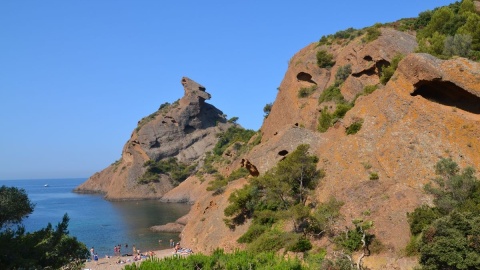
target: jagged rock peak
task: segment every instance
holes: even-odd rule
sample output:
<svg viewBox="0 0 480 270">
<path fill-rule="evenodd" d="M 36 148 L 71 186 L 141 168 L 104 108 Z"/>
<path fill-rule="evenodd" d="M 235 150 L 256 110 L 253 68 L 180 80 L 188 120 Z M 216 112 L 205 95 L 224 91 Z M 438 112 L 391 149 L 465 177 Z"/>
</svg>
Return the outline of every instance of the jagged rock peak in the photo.
<svg viewBox="0 0 480 270">
<path fill-rule="evenodd" d="M 212 96 L 210 94 L 206 92 L 206 88 L 191 79 L 187 77 L 183 77 L 181 80 L 181 84 L 183 85 L 185 93 L 183 98 L 187 98 L 190 102 L 194 101 L 193 102 L 197 101 L 202 105 L 205 100 L 209 100 Z"/>
</svg>

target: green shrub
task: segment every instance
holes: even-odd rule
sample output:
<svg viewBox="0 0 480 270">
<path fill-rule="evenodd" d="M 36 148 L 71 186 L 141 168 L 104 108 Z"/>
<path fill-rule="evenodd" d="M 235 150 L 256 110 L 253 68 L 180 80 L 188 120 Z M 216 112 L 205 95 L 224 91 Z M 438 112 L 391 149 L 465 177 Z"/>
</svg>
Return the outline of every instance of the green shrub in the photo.
<svg viewBox="0 0 480 270">
<path fill-rule="evenodd" d="M 309 96 L 317 89 L 317 85 L 313 85 L 309 87 L 302 87 L 298 92 L 298 98 L 304 98 Z"/>
<path fill-rule="evenodd" d="M 405 249 L 405 255 L 408 256 L 414 256 L 418 255 L 420 246 L 421 236 L 419 235 L 412 235 L 409 240 Z"/>
<path fill-rule="evenodd" d="M 325 106 L 321 113 L 321 114 L 318 120 L 318 131 L 322 132 L 322 133 L 327 131 L 330 127 L 333 119 L 333 117 L 328 111 L 327 107 Z"/>
<path fill-rule="evenodd" d="M 306 238 L 305 237 L 301 237 L 292 245 L 288 248 L 289 251 L 296 252 L 304 252 L 312 249 L 312 245 L 310 241 Z"/>
<path fill-rule="evenodd" d="M 376 90 L 378 89 L 378 85 L 368 85 L 363 88 L 363 93 L 366 95 L 368 95 L 372 93 Z"/>
<path fill-rule="evenodd" d="M 417 235 L 421 233 L 425 227 L 426 228 L 429 225 L 435 220 L 441 216 L 438 210 L 425 205 L 421 205 L 423 206 L 418 207 L 411 213 L 407 213 L 407 219 L 410 226 L 410 230 L 413 235 Z"/>
<path fill-rule="evenodd" d="M 325 249 L 321 249 L 321 250 L 312 251 L 304 253 L 304 261 L 308 267 L 308 269 L 326 269 L 328 268 L 323 268 L 322 265 L 324 262 L 327 253 Z"/>
<path fill-rule="evenodd" d="M 235 126 L 231 126 L 227 131 L 217 135 L 218 140 L 215 146 L 212 151 L 214 154 L 219 156 L 222 155 L 227 148 L 234 143 L 239 142 L 247 143 L 252 136 L 256 133 L 255 131 Z"/>
<path fill-rule="evenodd" d="M 250 243 L 252 242 L 265 232 L 270 229 L 270 226 L 258 224 L 252 224 L 244 234 L 238 239 L 237 240 L 238 243 Z"/>
<path fill-rule="evenodd" d="M 368 248 L 374 238 L 373 234 L 368 233 L 368 230 L 373 226 L 373 222 L 369 221 L 365 222 L 361 220 L 353 220 L 355 228 L 351 229 L 344 233 L 339 234 L 338 236 L 334 238 L 334 243 L 340 248 L 344 248 L 347 252 L 351 253 L 358 250 L 362 247 L 363 243 L 362 244 L 362 239 L 365 233 L 365 244 Z"/>
<path fill-rule="evenodd" d="M 241 167 L 231 173 L 227 178 L 227 179 L 229 182 L 232 181 L 242 178 L 246 177 L 251 174 L 249 172 L 245 167 Z"/>
<path fill-rule="evenodd" d="M 418 252 L 423 269 L 476 269 L 480 260 L 480 186 L 480 181 L 476 178 L 474 169 L 470 167 L 460 170 L 459 166 L 450 158 L 443 158 L 434 166 L 437 177 L 432 182 L 425 185 L 425 191 L 433 196 L 434 207 L 424 206 L 417 208 L 411 213 L 407 214 L 411 232 L 413 236 L 406 248 L 406 254 L 414 254 Z"/>
<path fill-rule="evenodd" d="M 332 85 L 328 87 L 320 94 L 319 99 L 319 104 L 323 102 L 332 101 L 336 102 L 337 103 L 344 102 L 344 98 L 343 95 L 342 95 L 339 87 L 334 85 Z"/>
<path fill-rule="evenodd" d="M 339 85 L 345 81 L 351 73 L 352 72 L 350 63 L 349 65 L 348 63 L 347 65 L 339 67 L 335 76 L 335 84 L 338 85 Z"/>
<path fill-rule="evenodd" d="M 268 103 L 264 106 L 263 110 L 264 114 L 264 118 L 267 118 L 271 111 L 273 105 L 272 103 Z"/>
<path fill-rule="evenodd" d="M 464 0 L 444 7 L 438 8 L 432 11 L 421 13 L 415 25 L 418 27 L 417 38 L 418 46 L 417 51 L 428 53 L 440 58 L 449 58 L 454 55 L 465 57 L 475 60 L 480 52 L 480 29 L 478 26 L 480 22 L 480 14 L 476 11 L 475 6 L 472 0 Z"/>
<path fill-rule="evenodd" d="M 368 28 L 367 27 L 366 34 L 362 40 L 363 42 L 367 43 L 371 42 L 375 40 L 381 35 L 381 31 L 379 29 L 381 25 L 381 24 L 378 23 L 373 26 Z"/>
<path fill-rule="evenodd" d="M 335 63 L 335 61 L 333 59 L 333 55 L 324 50 L 319 50 L 316 54 L 317 61 L 317 65 L 321 68 L 331 68 Z"/>
<path fill-rule="evenodd" d="M 379 176 L 377 172 L 371 172 L 369 178 L 371 180 L 378 180 L 379 178 Z"/>
<path fill-rule="evenodd" d="M 137 264 L 134 263 L 125 265 L 125 270 L 151 270 L 155 269 L 160 270 L 168 270 L 172 269 L 179 270 L 203 269 L 207 270 L 220 269 L 256 269 L 260 270 L 275 269 L 279 270 L 283 269 L 296 270 L 301 270 L 306 269 L 298 259 L 286 259 L 271 252 L 263 252 L 255 253 L 247 251 L 236 251 L 232 253 L 225 253 L 222 249 L 217 249 L 209 256 L 197 253 L 183 257 L 178 257 L 154 258 L 143 260 Z"/>
<path fill-rule="evenodd" d="M 363 124 L 363 120 L 358 120 L 354 122 L 346 128 L 346 134 L 348 135 L 352 135 L 357 133 L 361 128 Z"/>
<path fill-rule="evenodd" d="M 380 82 L 385 85 L 390 79 L 393 75 L 397 68 L 399 63 L 403 58 L 403 55 L 399 54 L 398 54 L 393 57 L 389 66 L 383 69 L 381 73 Z"/>
<path fill-rule="evenodd" d="M 349 28 L 345 30 L 341 30 L 332 35 L 322 36 L 318 42 L 318 46 L 325 45 L 330 45 L 334 42 L 338 43 L 337 44 L 346 42 L 344 43 L 348 44 L 349 41 L 363 34 L 363 30 L 358 30 L 353 28 Z"/>
<path fill-rule="evenodd" d="M 236 124 L 239 118 L 240 117 L 233 117 L 228 120 L 227 121 L 227 122 Z"/>
<path fill-rule="evenodd" d="M 285 247 L 289 248 L 295 245 L 300 237 L 301 236 L 293 233 L 289 233 L 278 230 L 268 230 L 262 234 L 248 245 L 248 250 L 252 252 L 275 252 Z"/>
<path fill-rule="evenodd" d="M 223 193 L 224 190 L 228 183 L 228 180 L 226 179 L 221 175 L 217 173 L 213 176 L 215 177 L 214 180 L 210 181 L 208 185 L 206 190 L 209 191 L 214 191 L 213 194 L 214 195 L 218 195 L 222 193 Z"/>
<path fill-rule="evenodd" d="M 336 121 L 334 120 L 342 119 L 346 114 L 352 107 L 350 104 L 342 103 L 338 104 L 337 104 L 336 108 L 333 114 L 333 120 Z"/>
<path fill-rule="evenodd" d="M 472 41 L 472 36 L 467 34 L 455 34 L 455 37 L 449 36 L 446 37 L 444 42 L 443 55 L 450 57 L 454 55 L 464 57 L 468 57 L 470 53 L 471 49 Z"/>
<path fill-rule="evenodd" d="M 193 174 L 196 166 L 195 164 L 190 165 L 177 161 L 177 159 L 172 157 L 173 158 L 164 159 L 157 161 L 150 160 L 145 162 L 144 167 L 148 167 L 147 168 L 146 172 L 136 181 L 141 184 L 145 184 L 153 182 L 158 182 L 161 174 L 168 175 L 174 182 L 175 185 L 183 181 L 191 175 Z"/>
</svg>

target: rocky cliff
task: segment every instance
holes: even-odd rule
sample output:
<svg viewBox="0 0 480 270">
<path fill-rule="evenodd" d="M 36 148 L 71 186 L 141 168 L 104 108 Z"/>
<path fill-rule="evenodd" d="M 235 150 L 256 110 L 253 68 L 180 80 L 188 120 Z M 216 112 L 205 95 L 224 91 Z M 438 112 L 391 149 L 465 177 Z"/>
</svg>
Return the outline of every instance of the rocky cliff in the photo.
<svg viewBox="0 0 480 270">
<path fill-rule="evenodd" d="M 154 113 L 140 120 L 123 149 L 121 159 L 112 164 L 104 170 L 93 175 L 84 183 L 75 189 L 75 192 L 84 193 L 100 193 L 105 194 L 105 198 L 111 200 L 140 199 L 150 199 L 159 198 L 174 187 L 171 178 L 164 174 L 160 175 L 158 179 L 147 184 L 141 184 L 138 180 L 146 172 L 145 162 L 150 160 L 155 161 L 173 157 L 178 161 L 187 164 L 195 164 L 199 162 L 206 151 L 211 151 L 218 139 L 216 135 L 224 131 L 234 124 L 227 121 L 223 113 L 212 105 L 204 101 L 210 99 L 210 95 L 203 86 L 188 78 L 184 77 L 181 81 L 185 92 L 184 97 L 172 104 L 165 103 Z"/>
<path fill-rule="evenodd" d="M 373 234 L 384 244 L 383 253 L 365 258 L 365 264 L 374 269 L 411 269 L 416 263 L 416 258 L 404 258 L 401 253 L 410 237 L 406 214 L 422 204 L 431 204 L 431 199 L 423 190 L 423 186 L 434 177 L 434 166 L 441 157 L 450 157 L 462 167 L 469 166 L 480 168 L 480 64 L 463 58 L 440 60 L 428 54 L 413 53 L 417 45 L 414 33 L 401 32 L 391 28 L 381 28 L 379 38 L 366 43 L 363 35 L 351 40 L 324 45 L 313 43 L 305 47 L 292 57 L 270 113 L 261 127 L 262 142 L 239 157 L 225 156 L 228 162 L 218 169 L 225 176 L 240 167 L 243 160 L 247 160 L 261 175 L 273 167 L 300 144 L 309 144 L 311 153 L 319 157 L 318 167 L 326 173 L 315 192 L 315 199 L 321 202 L 333 196 L 345 203 L 341 209 L 344 219 L 339 226 L 350 226 L 353 219 L 364 218 L 374 222 Z M 214 176 L 206 174 L 201 181 L 193 175 L 174 188 L 167 179 L 151 185 L 137 185 L 136 178 L 144 172 L 143 163 L 150 159 L 156 160 L 172 156 L 184 161 L 197 161 L 216 143 L 215 134 L 226 130 L 229 125 L 218 110 L 203 101 L 209 97 L 202 86 L 184 78 L 185 95 L 178 104 L 172 105 L 139 122 L 139 126 L 125 146 L 121 160 L 91 178 L 76 190 L 102 192 L 110 199 L 127 198 L 160 198 L 165 201 L 193 202 L 192 210 L 182 221 L 185 225 L 181 235 L 183 244 L 198 252 L 209 253 L 218 247 L 230 251 L 243 246 L 235 241 L 247 230 L 249 223 L 239 226 L 233 231 L 223 224 L 224 212 L 230 193 L 249 182 L 244 178 L 230 182 L 223 193 L 215 195 L 205 189 Z M 338 87 L 345 100 L 355 105 L 323 133 L 317 130 L 322 112 L 335 110 L 336 103 L 329 101 L 319 102 L 319 97 L 338 80 L 337 73 L 349 65 L 350 73 Z M 391 66 L 397 55 L 404 55 L 394 74 L 385 85 L 380 83 L 382 71 Z M 334 65 L 327 68 L 318 67 L 316 54 L 321 49 L 332 55 Z M 356 134 L 347 134 L 346 129 L 356 122 L 363 123 Z M 372 86 L 379 88 L 371 93 L 365 93 L 365 89 Z M 303 89 L 311 89 L 307 96 L 298 94 Z M 329 247 L 329 243 L 325 241 L 315 244 Z"/>
<path fill-rule="evenodd" d="M 366 218 L 374 222 L 374 234 L 385 245 L 384 254 L 368 257 L 364 263 L 376 269 L 408 269 L 415 265 L 415 258 L 402 258 L 402 252 L 409 238 L 409 230 L 406 214 L 418 206 L 431 200 L 423 190 L 423 185 L 434 177 L 434 166 L 441 157 L 450 157 L 462 167 L 480 165 L 480 64 L 463 58 L 441 60 L 427 54 L 414 53 L 416 43 L 414 35 L 385 28 L 377 40 L 367 43 L 358 38 L 343 46 L 335 45 L 318 48 L 316 44 L 309 45 L 297 53 L 291 60 L 270 113 L 261 128 L 262 142 L 243 157 L 251 162 L 261 174 L 265 172 L 300 144 L 310 144 L 310 151 L 320 158 L 318 168 L 323 168 L 326 174 L 316 191 L 316 199 L 323 202 L 332 196 L 346 203 L 341 210 L 345 218 L 343 225 L 348 226 L 354 218 Z M 210 252 L 217 247 L 233 250 L 242 246 L 235 240 L 247 230 L 248 224 L 238 227 L 232 232 L 221 222 L 229 194 L 247 181 L 243 179 L 231 183 L 223 195 L 213 196 L 207 193 L 202 196 L 195 195 L 196 201 L 189 215 L 189 221 L 182 233 L 183 243 L 201 252 Z M 341 93 L 350 102 L 369 85 L 379 85 L 379 89 L 368 95 L 359 96 L 351 110 L 324 133 L 317 131 L 318 119 L 322 110 L 331 109 L 334 105 L 328 102 L 319 104 L 318 98 L 326 88 L 334 83 L 337 69 L 350 64 L 352 72 L 341 86 Z M 405 55 L 390 81 L 384 86 L 379 83 L 381 70 L 389 66 L 396 54 Z M 316 52 L 320 49 L 326 50 L 334 56 L 335 65 L 329 69 L 319 68 L 316 62 Z M 353 135 L 346 135 L 346 128 L 359 119 L 363 122 L 360 131 Z M 316 90 L 307 97 L 298 97 L 300 88 L 312 86 Z M 177 190 L 172 190 L 167 195 L 173 197 Z M 231 167 L 239 166 L 239 162 L 233 161 Z M 379 179 L 371 179 L 372 172 L 377 175 Z M 191 185 L 198 185 L 192 180 Z"/>
</svg>

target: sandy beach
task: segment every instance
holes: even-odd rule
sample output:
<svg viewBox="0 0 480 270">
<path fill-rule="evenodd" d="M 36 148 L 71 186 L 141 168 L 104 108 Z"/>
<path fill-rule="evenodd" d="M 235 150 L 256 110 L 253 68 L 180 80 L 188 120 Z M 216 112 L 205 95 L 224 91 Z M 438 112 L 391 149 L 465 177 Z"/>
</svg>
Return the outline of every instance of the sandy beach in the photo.
<svg viewBox="0 0 480 270">
<path fill-rule="evenodd" d="M 116 256 L 113 256 L 109 258 L 102 257 L 97 261 L 90 261 L 85 263 L 83 269 L 98 270 L 118 270 L 123 269 L 127 265 L 134 263 L 139 264 L 144 260 L 134 262 L 133 260 L 134 256 L 124 256 L 120 257 Z M 158 258 L 164 258 L 169 256 L 173 256 L 174 252 L 173 248 L 169 249 L 158 250 L 154 251 L 155 255 L 154 256 Z M 120 264 L 117 263 L 120 259 L 127 262 L 126 263 Z"/>
</svg>

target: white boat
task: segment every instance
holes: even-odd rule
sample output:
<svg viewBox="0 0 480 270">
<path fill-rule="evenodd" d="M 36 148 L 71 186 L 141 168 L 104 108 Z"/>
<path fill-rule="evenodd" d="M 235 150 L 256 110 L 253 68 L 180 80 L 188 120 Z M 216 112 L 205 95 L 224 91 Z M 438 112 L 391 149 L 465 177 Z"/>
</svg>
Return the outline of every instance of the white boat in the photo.
<svg viewBox="0 0 480 270">
<path fill-rule="evenodd" d="M 46 184 L 45 183 L 44 187 L 48 187 L 50 185 Z"/>
</svg>

